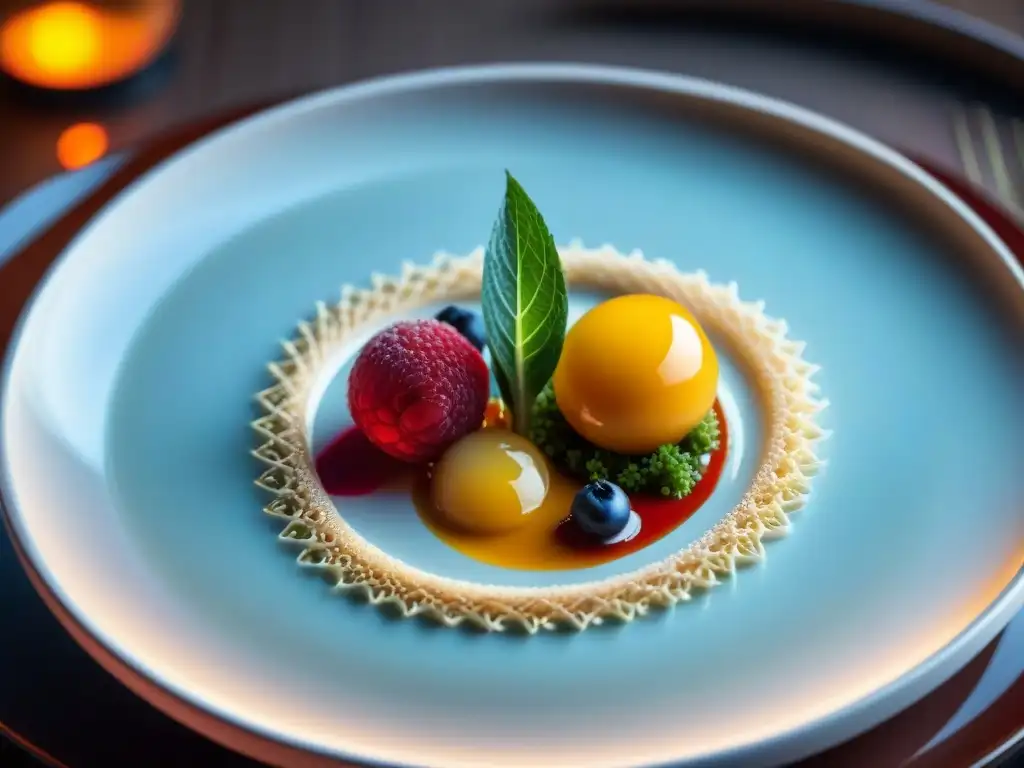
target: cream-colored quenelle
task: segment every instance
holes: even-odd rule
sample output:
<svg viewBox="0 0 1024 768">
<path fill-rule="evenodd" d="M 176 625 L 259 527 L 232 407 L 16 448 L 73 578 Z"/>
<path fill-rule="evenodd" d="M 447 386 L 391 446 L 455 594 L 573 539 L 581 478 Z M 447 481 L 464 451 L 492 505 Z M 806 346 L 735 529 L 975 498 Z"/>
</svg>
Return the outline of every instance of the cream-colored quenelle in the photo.
<svg viewBox="0 0 1024 768">
<path fill-rule="evenodd" d="M 765 316 L 763 303 L 742 302 L 735 284 L 712 284 L 703 272 L 681 273 L 670 262 L 646 260 L 638 251 L 625 255 L 608 246 L 590 250 L 575 242 L 559 250 L 568 285 L 619 294 L 655 294 L 674 300 L 689 309 L 711 336 L 725 341 L 731 353 L 741 356 L 762 398 L 765 425 L 760 467 L 742 500 L 701 538 L 664 559 L 625 574 L 581 584 L 535 588 L 503 587 L 447 578 L 407 566 L 364 539 L 345 520 L 317 480 L 309 451 L 307 415 L 340 353 L 356 339 L 382 326 L 386 320 L 426 305 L 479 297 L 484 250 L 460 258 L 441 254 L 428 266 L 407 265 L 397 277 L 376 276 L 367 291 L 346 286 L 337 305 L 317 304 L 315 318 L 300 324 L 296 338 L 284 344 L 285 357 L 269 366 L 275 384 L 257 395 L 265 414 L 252 423 L 263 443 L 253 452 L 267 467 L 256 482 L 274 496 L 264 511 L 285 521 L 281 537 L 302 544 L 299 563 L 331 571 L 341 589 L 361 591 L 373 603 L 394 605 L 405 617 L 422 616 L 452 627 L 467 621 L 493 632 L 517 627 L 531 633 L 565 627 L 581 630 L 608 620 L 629 621 L 651 610 L 689 599 L 693 591 L 714 586 L 740 563 L 761 560 L 764 540 L 786 534 L 790 514 L 802 507 L 819 464 L 814 444 L 826 435 L 815 420 L 825 406 L 812 379 L 817 367 L 803 359 L 803 343 L 788 339 L 786 322 Z M 457 515 L 470 515 L 465 496 L 445 500 Z"/>
</svg>

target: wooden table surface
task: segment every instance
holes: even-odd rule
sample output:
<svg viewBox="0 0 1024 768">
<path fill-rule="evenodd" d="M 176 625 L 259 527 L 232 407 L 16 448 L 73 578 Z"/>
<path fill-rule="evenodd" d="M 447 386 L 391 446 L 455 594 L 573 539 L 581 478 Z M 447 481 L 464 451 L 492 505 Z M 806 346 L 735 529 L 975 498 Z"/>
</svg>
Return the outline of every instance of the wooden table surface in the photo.
<svg viewBox="0 0 1024 768">
<path fill-rule="evenodd" d="M 108 131 L 113 152 L 200 117 L 286 94 L 302 93 L 375 75 L 425 67 L 502 60 L 577 60 L 662 68 L 711 77 L 803 103 L 882 135 L 899 133 L 902 126 L 883 125 L 887 112 L 882 104 L 864 104 L 853 91 L 865 90 L 858 80 L 890 78 L 893 98 L 911 84 L 861 53 L 837 50 L 831 63 L 800 56 L 784 41 L 764 40 L 738 48 L 733 38 L 697 31 L 687 11 L 709 3 L 686 0 L 663 0 L 653 4 L 667 13 L 645 23 L 595 12 L 615 4 L 602 0 L 184 0 L 180 26 L 170 58 L 136 88 L 94 104 L 41 103 L 8 86 L 0 91 L 0 207 L 31 185 L 61 170 L 54 151 L 58 136 L 68 126 L 81 121 L 100 122 Z M 1018 0 L 944 0 L 946 4 L 1024 34 L 1024 4 Z M 811 7 L 825 0 L 775 0 L 776 6 Z M 27 0 L 0 0 L 0 16 L 26 4 Z M 629 12 L 652 4 L 647 0 L 632 0 Z M 718 0 L 709 4 L 726 10 L 733 0 Z M 163 0 L 116 0 L 122 3 L 158 2 Z"/>
</svg>

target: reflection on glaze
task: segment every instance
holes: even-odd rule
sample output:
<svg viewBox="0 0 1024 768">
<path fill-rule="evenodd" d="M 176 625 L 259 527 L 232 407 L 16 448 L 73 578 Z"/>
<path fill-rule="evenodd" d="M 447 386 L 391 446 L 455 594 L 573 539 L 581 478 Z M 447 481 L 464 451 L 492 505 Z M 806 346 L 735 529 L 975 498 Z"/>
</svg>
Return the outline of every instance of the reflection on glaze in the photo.
<svg viewBox="0 0 1024 768">
<path fill-rule="evenodd" d="M 672 315 L 669 319 L 671 329 L 669 347 L 657 369 L 657 373 L 661 386 L 672 387 L 687 383 L 701 372 L 704 357 L 700 337 L 694 324 L 679 315 Z"/>
</svg>

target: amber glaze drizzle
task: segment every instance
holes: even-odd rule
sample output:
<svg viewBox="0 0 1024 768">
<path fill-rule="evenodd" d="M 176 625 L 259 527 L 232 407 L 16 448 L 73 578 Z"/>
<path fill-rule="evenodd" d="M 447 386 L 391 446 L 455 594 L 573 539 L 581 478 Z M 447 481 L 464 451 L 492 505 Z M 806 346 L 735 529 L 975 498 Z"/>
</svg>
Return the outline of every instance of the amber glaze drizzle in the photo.
<svg viewBox="0 0 1024 768">
<path fill-rule="evenodd" d="M 435 535 L 457 550 L 481 562 L 517 570 L 569 570 L 596 566 L 629 555 L 666 536 L 693 515 L 711 496 L 723 472 L 728 446 L 727 426 L 720 404 L 716 401 L 714 405 L 720 426 L 720 446 L 711 456 L 704 475 L 690 495 L 681 499 L 670 499 L 638 494 L 631 497 L 631 503 L 641 522 L 639 531 L 629 539 L 613 544 L 606 544 L 588 538 L 567 518 L 573 497 L 583 484 L 551 469 L 551 486 L 548 497 L 539 509 L 530 514 L 530 523 L 510 533 L 498 536 L 480 536 L 451 529 L 432 505 L 428 477 L 422 477 L 414 486 L 413 497 L 422 520 Z"/>
<path fill-rule="evenodd" d="M 721 477 L 728 451 L 728 427 L 720 404 L 717 400 L 714 405 L 720 427 L 720 446 L 711 456 L 704 475 L 691 494 L 682 499 L 669 499 L 648 495 L 631 495 L 631 503 L 641 522 L 639 531 L 629 539 L 612 544 L 605 544 L 586 537 L 567 516 L 572 500 L 582 483 L 563 476 L 552 468 L 551 489 L 542 507 L 531 515 L 531 523 L 508 534 L 497 536 L 481 536 L 460 532 L 447 527 L 431 503 L 429 472 L 421 472 L 412 484 L 411 493 L 421 520 L 438 538 L 470 557 L 489 564 L 520 570 L 565 570 L 591 567 L 612 561 L 638 551 L 669 534 L 693 515 L 713 493 Z M 326 491 L 333 496 L 367 495 L 408 476 L 410 467 L 375 448 L 355 427 L 342 431 L 316 458 L 316 469 Z"/>
</svg>

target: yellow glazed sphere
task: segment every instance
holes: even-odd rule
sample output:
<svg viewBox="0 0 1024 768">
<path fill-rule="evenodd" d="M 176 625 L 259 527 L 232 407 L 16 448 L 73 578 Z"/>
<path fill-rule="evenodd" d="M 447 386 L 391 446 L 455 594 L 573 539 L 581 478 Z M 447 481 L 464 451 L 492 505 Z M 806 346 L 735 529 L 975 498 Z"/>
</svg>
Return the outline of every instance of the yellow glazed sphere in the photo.
<svg viewBox="0 0 1024 768">
<path fill-rule="evenodd" d="M 435 466 L 431 483 L 432 500 L 436 509 L 448 523 L 465 532 L 490 535 L 508 533 L 525 524 L 530 514 L 541 506 L 549 491 L 550 478 L 543 454 L 525 438 L 505 429 L 487 428 L 467 435 L 450 447 Z"/>
<path fill-rule="evenodd" d="M 625 295 L 608 300 L 590 310 L 568 331 L 553 381 L 556 401 L 564 417 L 579 434 L 597 446 L 623 454 L 646 454 L 665 444 L 676 443 L 703 419 L 715 402 L 718 380 L 718 365 L 716 353 L 700 325 L 688 310 L 668 298 L 650 295 Z"/>
</svg>

